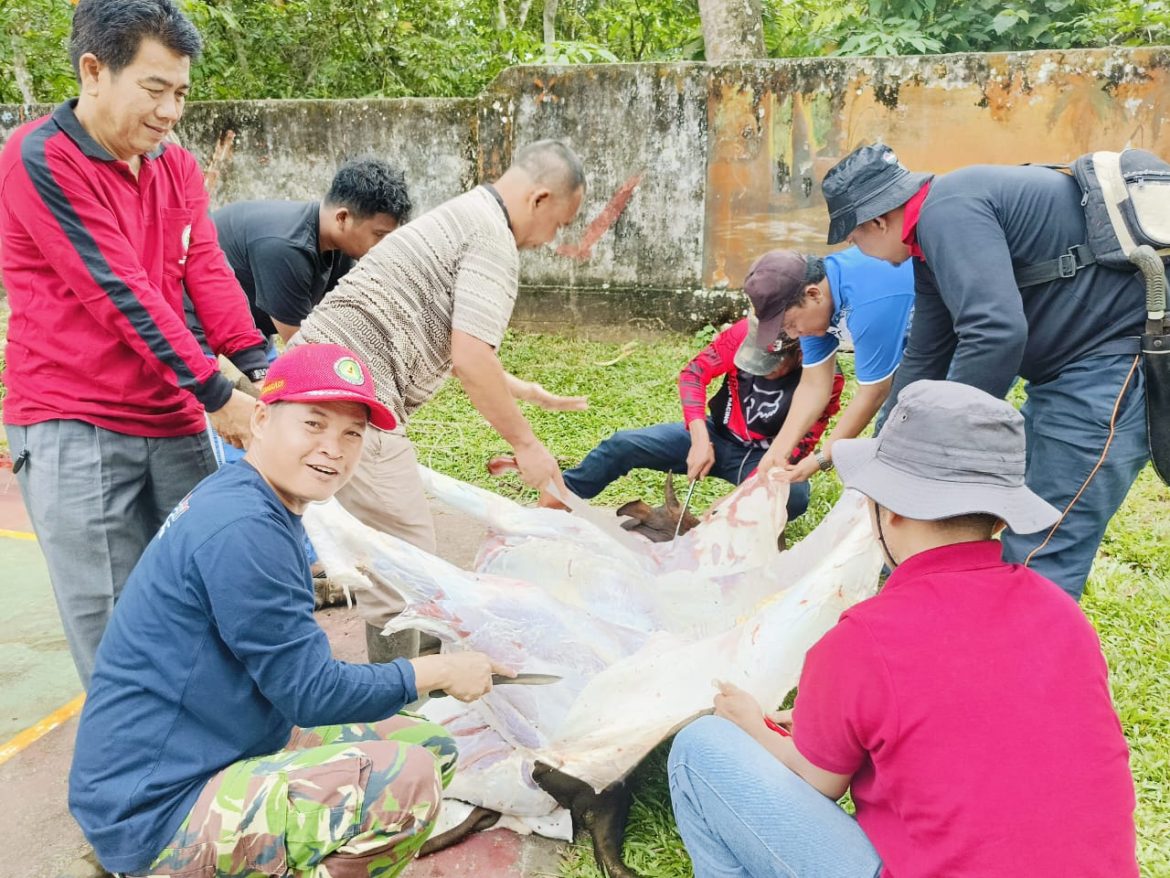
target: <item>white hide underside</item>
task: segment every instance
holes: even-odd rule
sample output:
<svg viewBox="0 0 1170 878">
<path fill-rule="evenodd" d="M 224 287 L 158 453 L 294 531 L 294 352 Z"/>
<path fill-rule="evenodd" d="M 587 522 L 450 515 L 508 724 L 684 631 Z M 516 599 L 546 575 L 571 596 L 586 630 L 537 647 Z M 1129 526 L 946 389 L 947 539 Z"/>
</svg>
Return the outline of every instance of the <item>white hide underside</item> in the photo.
<svg viewBox="0 0 1170 878">
<path fill-rule="evenodd" d="M 498 686 L 480 701 L 466 705 L 449 698 L 431 700 L 422 713 L 447 726 L 459 743 L 460 765 L 448 796 L 522 818 L 562 820 L 554 801 L 530 780 L 534 761 L 550 763 L 600 790 L 625 776 L 651 749 L 692 718 L 710 709 L 715 678 L 734 681 L 766 705 L 776 705 L 796 683 L 805 652 L 849 606 L 873 593 L 881 563 L 862 498 L 848 491 L 813 533 L 782 554 L 774 542 L 785 521 L 786 485 L 755 478 L 741 486 L 697 527 L 672 543 L 630 544 L 589 520 L 557 511 L 529 508 L 421 467 L 427 490 L 444 503 L 485 522 L 490 530 L 472 572 L 461 570 L 398 539 L 363 526 L 334 501 L 311 508 L 304 519 L 315 547 L 330 576 L 360 590 L 373 584 L 390 585 L 406 599 L 409 608 L 385 629 L 418 628 L 440 637 L 444 650 L 476 649 L 517 670 L 558 675 L 563 680 L 547 686 Z"/>
</svg>

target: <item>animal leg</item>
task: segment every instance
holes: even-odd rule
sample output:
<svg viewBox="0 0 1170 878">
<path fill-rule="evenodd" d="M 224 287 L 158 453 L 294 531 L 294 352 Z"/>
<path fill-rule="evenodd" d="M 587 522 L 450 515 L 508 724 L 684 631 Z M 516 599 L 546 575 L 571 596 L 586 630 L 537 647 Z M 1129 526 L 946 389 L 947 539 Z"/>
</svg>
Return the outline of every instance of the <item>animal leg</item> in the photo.
<svg viewBox="0 0 1170 878">
<path fill-rule="evenodd" d="M 591 834 L 596 861 L 608 878 L 641 878 L 637 874 L 626 867 L 621 858 L 626 823 L 632 797 L 624 782 L 619 781 L 597 794 L 587 783 L 538 761 L 533 772 L 533 780 L 562 806 L 570 810 L 575 828 L 585 828 Z"/>
<path fill-rule="evenodd" d="M 440 851 L 458 843 L 472 833 L 489 829 L 497 823 L 501 815 L 496 811 L 476 806 L 472 810 L 466 819 L 456 826 L 436 836 L 429 838 L 420 849 L 418 856 L 423 857 Z"/>
</svg>

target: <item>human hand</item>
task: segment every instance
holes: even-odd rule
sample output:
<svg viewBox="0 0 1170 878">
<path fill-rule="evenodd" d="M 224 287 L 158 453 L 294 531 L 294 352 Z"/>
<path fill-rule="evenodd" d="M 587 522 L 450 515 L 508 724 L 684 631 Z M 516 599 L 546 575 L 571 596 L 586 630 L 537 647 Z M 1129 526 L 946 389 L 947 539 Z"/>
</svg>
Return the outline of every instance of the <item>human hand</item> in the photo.
<svg viewBox="0 0 1170 878">
<path fill-rule="evenodd" d="M 251 416 L 255 406 L 255 400 L 247 394 L 235 388 L 226 404 L 216 411 L 207 413 L 210 424 L 225 441 L 239 449 L 246 449 L 251 437 Z"/>
<path fill-rule="evenodd" d="M 492 674 L 515 677 L 515 671 L 497 663 L 481 652 L 469 651 L 418 657 L 410 661 L 415 668 L 416 688 L 420 695 L 439 690 L 463 702 L 475 701 L 492 689 Z"/>
<path fill-rule="evenodd" d="M 563 496 L 567 491 L 559 466 L 554 458 L 544 445 L 536 440 L 529 444 L 514 447 L 515 459 L 522 479 L 527 485 L 542 491 L 547 491 L 550 482 L 556 490 L 552 492 L 555 496 Z"/>
<path fill-rule="evenodd" d="M 766 728 L 763 723 L 764 712 L 757 700 L 744 690 L 729 682 L 716 680 L 715 684 L 719 690 L 714 699 L 714 714 L 734 723 L 749 734 L 756 735 Z"/>
<path fill-rule="evenodd" d="M 793 712 L 791 708 L 786 710 L 781 710 L 771 711 L 766 714 L 774 723 L 784 728 L 791 734 L 793 727 Z"/>
<path fill-rule="evenodd" d="M 820 469 L 816 461 L 811 455 L 794 464 L 786 463 L 772 470 L 769 477 L 783 482 L 794 483 L 805 482 Z"/>
<path fill-rule="evenodd" d="M 687 479 L 692 482 L 705 477 L 709 472 L 715 461 L 715 453 L 714 448 L 707 435 L 701 434 L 692 434 L 690 450 L 687 457 Z"/>
</svg>

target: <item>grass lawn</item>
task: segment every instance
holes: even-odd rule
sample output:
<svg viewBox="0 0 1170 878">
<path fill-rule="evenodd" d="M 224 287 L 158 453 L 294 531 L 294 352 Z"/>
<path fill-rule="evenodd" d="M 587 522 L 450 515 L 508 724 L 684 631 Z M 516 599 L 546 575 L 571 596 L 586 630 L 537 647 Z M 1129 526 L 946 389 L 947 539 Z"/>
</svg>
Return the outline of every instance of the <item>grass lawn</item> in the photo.
<svg viewBox="0 0 1170 878">
<path fill-rule="evenodd" d="M 1138 853 L 1145 876 L 1170 876 L 1170 515 L 1170 493 L 1147 467 L 1110 526 L 1082 605 L 1100 634 L 1110 668 L 1115 702 L 1129 741 L 1138 798 Z M 510 333 L 502 351 L 506 367 L 522 377 L 537 380 L 556 393 L 588 395 L 592 407 L 585 413 L 552 413 L 526 407 L 537 433 L 564 465 L 571 465 L 614 430 L 681 418 L 675 382 L 678 370 L 710 335 L 671 335 L 637 345 L 631 353 L 616 362 L 622 347 L 543 335 Z M 442 472 L 523 500 L 535 497 L 514 475 L 491 480 L 484 466 L 489 456 L 508 451 L 507 446 L 487 425 L 452 381 L 408 425 L 422 462 Z M 691 866 L 673 824 L 665 780 L 665 745 L 644 762 L 634 776 L 635 805 L 631 815 L 625 853 L 626 862 L 647 876 L 689 876 Z M 664 477 L 655 473 L 635 473 L 615 483 L 594 502 L 611 506 L 640 497 L 654 504 L 661 502 Z M 834 474 L 818 474 L 814 480 L 810 512 L 788 528 L 789 541 L 800 538 L 818 523 L 839 493 L 840 486 Z M 560 874 L 574 878 L 599 875 L 584 837 L 564 860 Z M 707 479 L 696 491 L 692 506 L 700 511 L 731 488 Z M 2 340 L 8 316 L 0 300 L 0 336 Z"/>
<path fill-rule="evenodd" d="M 1129 741 L 1138 799 L 1138 843 L 1143 875 L 1170 877 L 1170 493 L 1147 467 L 1109 528 L 1082 605 L 1100 634 L 1110 669 L 1115 702 Z M 537 380 L 556 393 L 589 395 L 592 407 L 585 413 L 550 413 L 526 407 L 537 433 L 564 465 L 575 463 L 598 442 L 615 430 L 681 418 L 675 383 L 679 369 L 706 339 L 674 335 L 639 344 L 627 358 L 605 366 L 619 355 L 621 346 L 530 334 L 510 333 L 502 351 L 506 368 L 522 377 Z M 491 479 L 483 466 L 489 456 L 509 450 L 474 410 L 453 381 L 409 423 L 422 462 L 441 471 L 524 500 L 534 496 L 516 476 Z M 642 764 L 632 780 L 636 799 L 624 852 L 627 863 L 647 876 L 690 876 L 690 864 L 674 826 L 665 779 L 665 745 Z M 662 500 L 663 476 L 642 471 L 619 480 L 594 502 L 611 506 L 640 496 L 655 505 Z M 838 495 L 841 486 L 833 473 L 814 477 L 811 511 L 788 529 L 790 541 L 814 527 Z M 599 876 L 587 839 L 582 837 L 565 859 L 560 874 L 574 878 Z M 696 490 L 692 505 L 700 511 L 731 488 L 708 479 Z"/>
</svg>

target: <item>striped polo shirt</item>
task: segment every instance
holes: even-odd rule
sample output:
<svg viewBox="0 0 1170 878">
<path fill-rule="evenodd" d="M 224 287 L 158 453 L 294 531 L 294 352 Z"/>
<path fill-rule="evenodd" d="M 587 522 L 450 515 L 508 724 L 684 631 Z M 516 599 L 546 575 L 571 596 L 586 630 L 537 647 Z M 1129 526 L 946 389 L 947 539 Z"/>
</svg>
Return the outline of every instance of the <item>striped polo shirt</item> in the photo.
<svg viewBox="0 0 1170 878">
<path fill-rule="evenodd" d="M 501 343 L 512 312 L 518 288 L 518 251 L 503 208 L 490 189 L 481 186 L 445 203 L 391 233 L 371 249 L 302 322 L 298 342 L 342 344 L 355 352 L 372 370 L 379 399 L 393 411 L 401 424 L 437 392 L 451 371 L 451 332 L 458 329 L 496 348 Z"/>
</svg>

